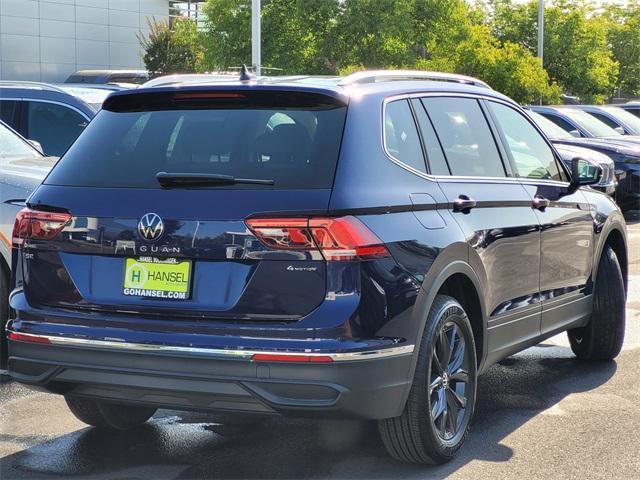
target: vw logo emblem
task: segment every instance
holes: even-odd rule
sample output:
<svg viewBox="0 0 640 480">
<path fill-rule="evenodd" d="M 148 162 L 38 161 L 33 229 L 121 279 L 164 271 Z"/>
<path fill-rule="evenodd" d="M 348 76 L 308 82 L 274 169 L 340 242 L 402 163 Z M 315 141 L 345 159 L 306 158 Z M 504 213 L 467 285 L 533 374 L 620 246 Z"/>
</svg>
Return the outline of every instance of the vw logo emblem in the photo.
<svg viewBox="0 0 640 480">
<path fill-rule="evenodd" d="M 164 224 L 160 216 L 155 213 L 146 213 L 140 220 L 138 224 L 138 234 L 144 239 L 150 241 L 155 241 L 159 239 L 164 232 Z"/>
</svg>

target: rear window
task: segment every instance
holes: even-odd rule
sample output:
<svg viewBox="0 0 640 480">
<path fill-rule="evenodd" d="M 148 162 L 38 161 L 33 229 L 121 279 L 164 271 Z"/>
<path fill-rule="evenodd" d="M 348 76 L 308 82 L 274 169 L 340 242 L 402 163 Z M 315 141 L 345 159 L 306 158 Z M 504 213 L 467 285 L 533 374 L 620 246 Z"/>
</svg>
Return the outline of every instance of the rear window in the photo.
<svg viewBox="0 0 640 480">
<path fill-rule="evenodd" d="M 243 102 L 238 106 L 226 101 L 217 106 L 209 101 L 204 109 L 192 102 L 180 109 L 167 109 L 167 104 L 150 111 L 118 111 L 102 110 L 50 174 L 45 183 L 53 185 L 142 188 L 160 188 L 155 176 L 157 172 L 182 173 L 203 173 L 229 175 L 238 178 L 273 180 L 274 186 L 236 184 L 232 186 L 212 186 L 206 188 L 271 188 L 282 189 L 315 188 L 331 188 L 337 162 L 346 112 L 346 106 L 323 103 L 311 106 L 308 101 L 302 106 L 252 106 L 250 102 Z"/>
</svg>

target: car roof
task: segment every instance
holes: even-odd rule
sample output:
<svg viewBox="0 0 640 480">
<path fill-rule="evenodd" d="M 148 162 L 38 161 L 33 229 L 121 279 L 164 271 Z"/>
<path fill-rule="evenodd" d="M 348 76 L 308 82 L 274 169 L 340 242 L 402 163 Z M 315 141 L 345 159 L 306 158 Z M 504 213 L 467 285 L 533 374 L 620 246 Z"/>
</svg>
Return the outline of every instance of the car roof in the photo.
<svg viewBox="0 0 640 480">
<path fill-rule="evenodd" d="M 95 110 L 84 100 L 82 95 L 74 94 L 74 89 L 41 82 L 21 81 L 6 81 L 0 81 L 0 98 L 8 99 L 13 97 L 17 99 L 27 97 L 38 100 L 49 101 L 56 101 L 73 107 L 82 111 L 84 115 L 91 116 L 95 114 Z"/>
<path fill-rule="evenodd" d="M 266 90 L 293 91 L 323 94 L 347 102 L 351 98 L 365 96 L 379 96 L 384 98 L 397 95 L 432 92 L 473 94 L 494 97 L 515 104 L 512 100 L 491 88 L 480 80 L 460 75 L 435 72 L 394 71 L 374 71 L 370 72 L 359 72 L 346 77 L 334 76 L 296 76 L 254 77 L 250 80 L 241 81 L 238 76 L 222 82 L 219 75 L 213 75 L 210 82 L 205 76 L 194 81 L 192 76 L 185 76 L 185 81 L 154 87 L 141 87 L 135 90 L 116 92 L 109 98 L 120 98 L 124 96 L 182 91 L 229 90 L 244 90 L 253 91 Z"/>
</svg>

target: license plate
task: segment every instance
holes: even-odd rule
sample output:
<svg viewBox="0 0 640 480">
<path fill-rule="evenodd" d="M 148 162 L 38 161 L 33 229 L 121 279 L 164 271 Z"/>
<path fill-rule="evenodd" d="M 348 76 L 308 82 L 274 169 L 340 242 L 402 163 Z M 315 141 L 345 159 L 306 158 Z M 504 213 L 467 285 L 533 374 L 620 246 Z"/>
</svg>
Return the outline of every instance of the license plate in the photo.
<svg viewBox="0 0 640 480">
<path fill-rule="evenodd" d="M 140 258 L 127 258 L 125 264 L 125 272 L 123 286 L 123 294 L 129 296 L 147 297 L 172 300 L 189 298 L 191 271 L 191 261 L 172 258 L 166 259 L 160 259 L 152 257 L 142 257 Z"/>
</svg>

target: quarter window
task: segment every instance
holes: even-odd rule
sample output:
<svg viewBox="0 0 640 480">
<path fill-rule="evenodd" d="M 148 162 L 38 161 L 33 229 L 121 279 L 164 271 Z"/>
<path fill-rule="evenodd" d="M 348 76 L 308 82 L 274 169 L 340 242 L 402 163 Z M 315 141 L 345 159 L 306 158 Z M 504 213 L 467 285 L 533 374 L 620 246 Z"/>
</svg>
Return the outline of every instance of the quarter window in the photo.
<svg viewBox="0 0 640 480">
<path fill-rule="evenodd" d="M 429 97 L 422 100 L 445 154 L 452 176 L 506 177 L 506 172 L 489 126 L 477 100 L 469 98 L 461 98 L 447 97 L 433 98 Z"/>
<path fill-rule="evenodd" d="M 426 167 L 420 140 L 412 113 L 407 100 L 397 100 L 387 104 L 385 110 L 385 118 L 384 133 L 387 152 L 401 162 L 421 172 L 426 173 Z"/>
<path fill-rule="evenodd" d="M 493 102 L 488 102 L 505 137 L 510 152 L 515 164 L 517 174 L 522 177 L 537 179 L 544 179 L 561 180 L 560 172 L 552 150 L 543 137 L 521 113 L 505 105 Z"/>
</svg>

